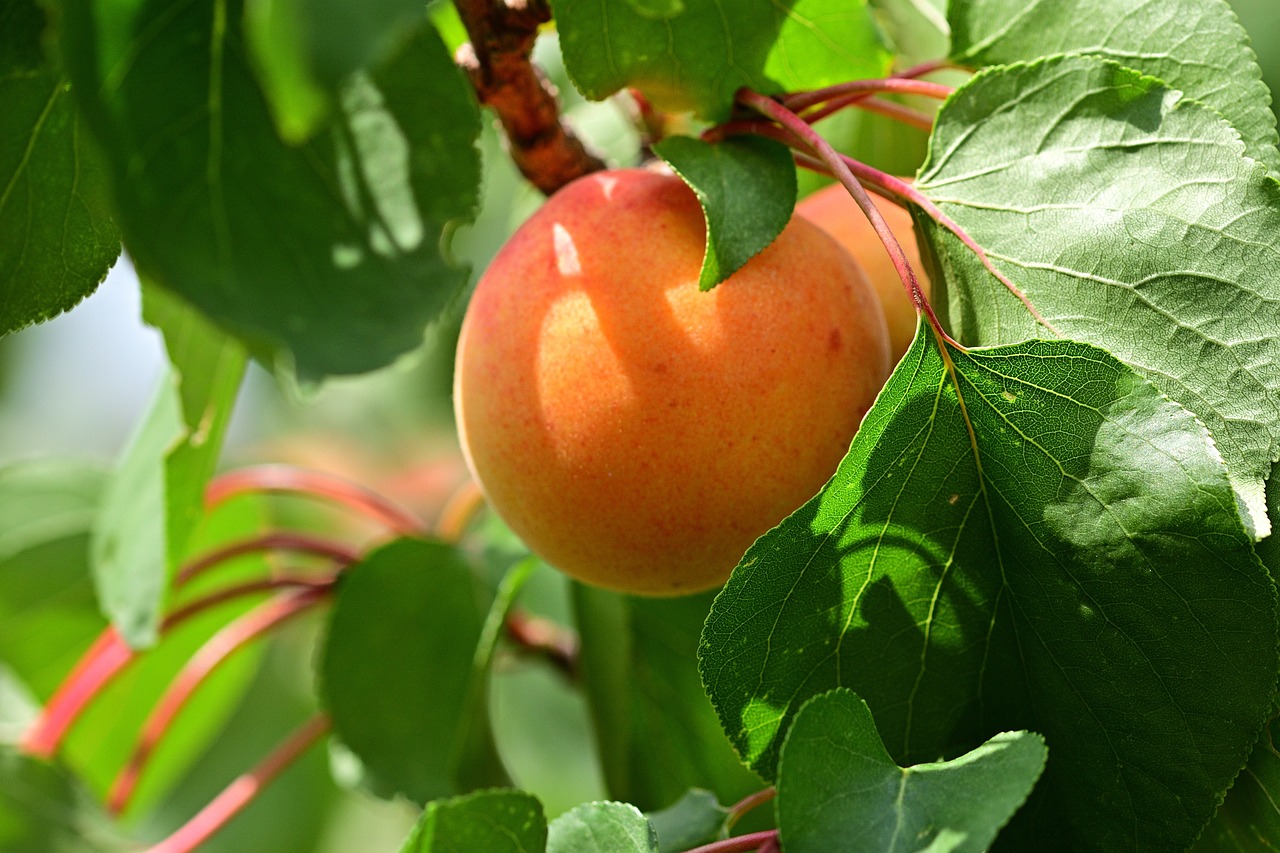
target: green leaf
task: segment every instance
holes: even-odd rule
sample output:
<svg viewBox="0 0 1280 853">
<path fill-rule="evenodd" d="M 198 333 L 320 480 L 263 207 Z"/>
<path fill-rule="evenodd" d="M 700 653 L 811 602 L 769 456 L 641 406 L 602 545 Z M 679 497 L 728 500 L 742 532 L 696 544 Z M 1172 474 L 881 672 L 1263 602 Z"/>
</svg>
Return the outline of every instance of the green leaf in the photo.
<svg viewBox="0 0 1280 853">
<path fill-rule="evenodd" d="M 4 104 L 5 133 L 0 134 L 0 335 L 49 318 L 74 306 L 97 288 L 120 252 L 120 238 L 110 214 L 105 173 L 97 155 L 87 144 L 75 112 L 66 78 L 44 57 L 41 43 L 46 25 L 46 14 L 34 0 L 10 0 L 0 12 L 0 103 Z"/>
<path fill-rule="evenodd" d="M 172 366 L 107 488 L 94 532 L 93 549 L 94 575 L 103 610 L 129 644 L 141 649 L 156 643 L 164 594 L 202 514 L 204 488 L 214 472 L 246 362 L 244 349 L 175 297 L 153 288 L 144 288 L 144 317 L 162 330 Z"/>
<path fill-rule="evenodd" d="M 373 71 L 355 73 L 342 83 L 335 115 L 305 145 L 289 146 L 279 138 L 246 56 L 241 3 L 203 0 L 173 7 L 116 1 L 93 4 L 65 3 L 62 46 L 82 112 L 109 159 L 120 225 L 132 256 L 145 276 L 177 294 L 247 343 L 256 355 L 294 369 L 304 381 L 376 369 L 420 345 L 424 327 L 460 288 L 466 276 L 442 257 L 439 238 L 450 223 L 471 216 L 477 194 L 479 116 L 473 93 L 433 29 L 425 25 Z"/>
<path fill-rule="evenodd" d="M 332 717 L 335 732 L 380 784 L 419 803 L 461 792 L 459 757 L 477 720 L 471 716 L 475 674 L 473 667 L 482 633 L 481 591 L 463 555 L 456 548 L 435 542 L 403 538 L 378 549 L 345 573 L 334 606 L 319 663 L 320 694 Z"/>
<path fill-rule="evenodd" d="M 946 14 L 947 0 L 870 0 L 869 4 L 892 42 L 897 56 L 897 64 L 902 68 L 947 56 L 950 46 L 950 29 Z"/>
<path fill-rule="evenodd" d="M 10 853 L 67 853 L 90 850 L 89 838 L 91 830 L 99 830 L 92 850 L 125 849 L 122 843 L 107 844 L 108 839 L 101 835 L 103 821 L 97 815 L 91 816 L 86 808 L 87 801 L 70 775 L 62 768 L 21 755 L 7 746 L 0 745 L 0 849 Z"/>
<path fill-rule="evenodd" d="M 721 805 L 714 793 L 701 789 L 690 789 L 677 801 L 667 808 L 645 814 L 657 836 L 660 853 L 678 853 L 714 840 L 730 811 Z"/>
<path fill-rule="evenodd" d="M 952 59 L 967 65 L 997 65 L 1062 53 L 1090 54 L 1104 57 L 1157 78 L 1217 111 L 1240 132 L 1248 155 L 1273 168 L 1280 167 L 1275 116 L 1269 108 L 1271 99 L 1245 32 L 1225 0 L 952 0 L 948 13 L 952 34 Z"/>
<path fill-rule="evenodd" d="M 662 109 L 673 111 L 694 109 L 713 121 L 726 118 L 738 87 L 749 86 L 767 94 L 819 87 L 855 78 L 881 76 L 888 70 L 890 58 L 864 0 L 800 0 L 782 5 L 764 0 L 737 0 L 730 9 L 714 0 L 687 0 L 684 11 L 667 19 L 639 13 L 630 0 L 551 0 L 567 71 L 577 87 L 589 98 L 599 100 L 629 85 L 640 89 Z"/>
<path fill-rule="evenodd" d="M 576 623 L 580 639 L 579 678 L 591 710 L 597 746 L 611 798 L 624 799 L 646 810 L 670 805 L 694 786 L 709 789 L 724 802 L 735 802 L 761 788 L 760 778 L 742 766 L 722 730 L 714 709 L 708 701 L 697 671 L 696 656 L 701 630 L 714 596 L 710 593 L 672 598 L 630 597 L 574 583 L 573 590 Z"/>
<path fill-rule="evenodd" d="M 305 3 L 300 0 L 244 0 L 245 29 L 250 58 L 258 74 L 282 137 L 296 143 L 304 141 L 319 125 L 329 111 L 342 82 L 354 72 L 372 66 L 385 57 L 401 38 L 423 19 L 426 5 L 416 0 L 377 0 L 355 4 L 338 0 Z"/>
<path fill-rule="evenodd" d="M 955 219 L 1062 334 L 1106 348 L 1200 418 L 1212 433 L 1257 539 L 1270 532 L 1262 488 L 1280 448 L 1280 186 L 1259 165 L 1243 158 L 1235 132 L 1214 112 L 1135 72 L 1092 57 L 1067 57 L 981 72 L 942 107 L 918 188 Z M 967 249 L 923 219 L 923 232 L 947 278 L 945 313 L 953 334 L 966 343 L 999 345 L 1046 333 L 1007 289 L 986 272 Z"/>
<path fill-rule="evenodd" d="M 778 142 L 762 137 L 732 138 L 716 144 L 710 144 L 688 137 L 673 135 L 652 148 L 696 194 L 703 210 L 707 228 L 707 246 L 699 279 L 700 290 L 706 291 L 725 280 L 771 243 L 787 225 L 794 209 L 796 193 L 796 172 L 790 149 Z"/>
<path fill-rule="evenodd" d="M 658 853 L 658 842 L 652 827 L 638 809 L 629 804 L 614 802 L 597 802 L 580 805 L 553 820 L 548 828 L 546 853 Z"/>
<path fill-rule="evenodd" d="M 1250 756 L 1249 762 L 1238 777 L 1219 810 L 1192 849 L 1193 853 L 1247 853 L 1259 850 L 1271 850 L 1280 847 L 1280 755 L 1275 748 L 1280 732 L 1279 720 L 1273 715 Z"/>
<path fill-rule="evenodd" d="M 530 794 L 513 790 L 488 790 L 450 799 L 429 802 L 424 813 L 399 853 L 465 853 L 469 851 L 484 851 L 488 853 L 543 853 L 547 840 L 547 826 L 541 803 Z"/>
<path fill-rule="evenodd" d="M 97 606 L 88 567 L 89 534 L 106 475 L 95 466 L 64 460 L 42 460 L 16 463 L 0 468 L 0 658 L 36 696 L 47 697 L 104 625 Z"/>
<path fill-rule="evenodd" d="M 844 462 L 823 492 L 752 546 L 717 599 L 704 630 L 700 659 L 706 688 L 741 756 L 768 778 L 775 778 L 780 740 L 805 699 L 835 687 L 850 687 L 868 702 L 890 754 L 902 765 L 970 749 L 998 731 L 1041 731 L 1054 755 L 1031 805 L 1005 830 L 1013 849 L 1182 849 L 1194 839 L 1245 760 L 1269 708 L 1277 666 L 1275 589 L 1239 520 L 1226 472 L 1207 433 L 1194 417 L 1105 351 L 1071 341 L 1034 341 L 988 350 L 939 349 L 925 325 L 865 419 Z"/>
<path fill-rule="evenodd" d="M 929 849 L 938 853 L 984 853 L 1000 829 L 1027 798 L 1045 766 L 1046 750 L 1043 739 L 1029 732 L 1007 732 L 995 735 L 981 746 L 953 760 L 900 768 L 885 750 L 867 704 L 848 689 L 839 689 L 812 698 L 801 707 L 784 741 L 779 768 L 777 808 L 780 837 L 789 853 L 830 850 L 836 838 L 845 848 L 900 853 Z"/>
</svg>

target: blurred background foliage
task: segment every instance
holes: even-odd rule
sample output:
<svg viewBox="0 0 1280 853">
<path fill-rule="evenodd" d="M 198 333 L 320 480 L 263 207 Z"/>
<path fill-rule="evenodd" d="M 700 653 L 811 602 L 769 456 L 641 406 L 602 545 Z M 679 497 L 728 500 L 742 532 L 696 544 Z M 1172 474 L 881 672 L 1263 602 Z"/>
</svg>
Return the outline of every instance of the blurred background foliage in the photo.
<svg viewBox="0 0 1280 853">
<path fill-rule="evenodd" d="M 430 329 L 419 351 L 388 370 L 311 389 L 283 389 L 259 367 L 252 368 L 241 393 L 221 467 L 264 461 L 290 463 L 346 475 L 402 501 L 432 521 L 466 476 L 454 435 L 450 395 L 453 347 L 465 298 Z M 39 457 L 73 457 L 89 492 L 122 449 L 162 374 L 163 350 L 159 335 L 140 322 L 138 282 L 124 259 L 96 293 L 73 311 L 49 322 L 0 339 L 0 470 Z M 158 839 L 177 827 L 239 773 L 253 765 L 315 706 L 311 670 L 320 618 L 311 617 L 280 632 L 238 672 L 230 671 L 216 731 L 191 733 L 186 747 L 199 755 L 177 783 L 155 795 L 158 804 L 140 817 L 126 816 L 126 832 L 138 839 Z M 551 818 L 578 803 L 606 796 L 605 774 L 594 750 L 587 702 L 565 676 L 544 662 L 505 655 L 495 666 L 491 714 L 499 747 L 515 782 L 541 797 Z M 212 851 L 264 850 L 297 851 L 396 850 L 417 815 L 416 808 L 348 790 L 332 780 L 344 778 L 346 758 L 340 751 L 312 750 L 207 847 Z M 73 658 L 67 648 L 84 645 L 103 624 L 93 611 L 83 561 L 84 529 L 69 532 L 47 555 L 20 554 L 24 565 L 56 566 L 55 585 L 39 603 L 29 582 L 15 583 L 16 559 L 0 540 L 0 673 L 0 744 L 13 742 L 31 718 L 38 698 L 14 675 L 23 659 L 55 661 L 61 673 Z M 484 192 L 478 220 L 454 234 L 450 251 L 476 275 L 542 198 L 515 173 L 491 125 L 483 134 Z M 563 94 L 569 121 L 617 166 L 634 164 L 639 141 L 627 99 L 584 103 L 562 72 L 553 35 L 547 35 L 536 56 Z M 848 151 L 883 169 L 909 174 L 924 156 L 924 134 L 857 113 L 832 119 L 824 130 Z M 1273 0 L 1231 0 L 1256 49 L 1265 79 L 1274 92 L 1280 84 L 1280 4 Z M 521 597 L 529 611 L 571 625 L 570 591 L 560 575 L 543 567 Z M 64 620 L 57 631 L 19 630 L 24 607 L 34 613 L 55 599 Z M 463 37 L 451 7 L 438 4 L 432 10 L 447 41 L 454 47 Z M 324 527 L 329 516 L 307 517 L 307 509 L 286 507 L 290 523 Z M 814 189 L 820 181 L 806 177 L 802 190 Z"/>
</svg>

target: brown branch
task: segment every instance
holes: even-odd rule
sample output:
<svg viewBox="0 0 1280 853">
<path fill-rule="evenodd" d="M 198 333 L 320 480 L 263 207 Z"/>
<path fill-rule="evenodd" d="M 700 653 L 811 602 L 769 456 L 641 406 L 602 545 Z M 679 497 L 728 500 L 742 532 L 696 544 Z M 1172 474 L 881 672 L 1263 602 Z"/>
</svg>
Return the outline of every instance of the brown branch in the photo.
<svg viewBox="0 0 1280 853">
<path fill-rule="evenodd" d="M 493 108 L 506 133 L 512 158 L 524 176 L 548 196 L 574 179 L 606 167 L 602 160 L 586 150 L 583 144 L 561 120 L 555 89 L 529 60 L 539 26 L 552 18 L 546 0 L 453 0 L 471 41 L 459 49 L 456 59 L 469 76 L 480 102 Z"/>
</svg>

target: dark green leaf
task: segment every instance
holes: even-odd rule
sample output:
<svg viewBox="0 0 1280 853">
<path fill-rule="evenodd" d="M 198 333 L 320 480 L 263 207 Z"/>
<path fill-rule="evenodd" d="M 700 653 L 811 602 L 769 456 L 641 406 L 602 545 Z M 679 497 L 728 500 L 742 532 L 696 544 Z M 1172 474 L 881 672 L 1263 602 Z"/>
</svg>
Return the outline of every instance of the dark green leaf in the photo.
<svg viewBox="0 0 1280 853">
<path fill-rule="evenodd" d="M 1271 99 L 1246 34 L 1226 0 L 952 0 L 948 13 L 952 34 L 952 57 L 960 63 L 975 65 L 1004 64 L 1067 52 L 1099 55 L 1159 79 L 1219 112 L 1242 134 L 1247 154 L 1273 168 L 1280 166 L 1275 117 L 1269 108 Z"/>
<path fill-rule="evenodd" d="M 1210 429 L 1257 538 L 1269 532 L 1262 487 L 1280 450 L 1280 186 L 1257 164 L 1243 158 L 1237 135 L 1215 112 L 1119 65 L 1090 57 L 1068 57 L 982 72 L 943 106 L 918 187 L 962 226 L 1062 334 L 1102 346 L 1149 378 L 1163 392 L 1195 413 Z M 1006 288 L 987 273 L 960 243 L 922 220 L 923 231 L 947 277 L 947 311 L 952 333 L 967 343 L 1008 343 L 1046 333 Z"/>
<path fill-rule="evenodd" d="M 567 69 L 576 85 L 590 98 L 600 100 L 628 85 L 640 88 L 663 110 L 695 109 L 712 120 L 727 116 L 737 89 L 746 85 L 768 94 L 823 86 L 855 78 L 881 76 L 889 67 L 890 56 L 863 0 L 796 0 L 775 4 L 765 0 L 738 0 L 730 10 L 713 0 L 688 0 L 682 13 L 664 19 L 636 11 L 633 0 L 553 0 L 552 5 Z"/>
<path fill-rule="evenodd" d="M 657 836 L 660 853 L 678 853 L 713 840 L 723 825 L 729 812 L 722 806 L 712 792 L 700 789 L 691 789 L 671 806 L 646 815 Z"/>
<path fill-rule="evenodd" d="M 1002 732 L 960 758 L 900 768 L 885 750 L 867 704 L 848 689 L 838 689 L 811 699 L 801 707 L 784 741 L 779 768 L 777 807 L 780 837 L 789 853 L 831 850 L 834 842 L 850 849 L 903 853 L 927 849 L 933 853 L 984 853 L 1000 829 L 1027 798 L 1045 766 L 1046 750 L 1042 737 L 1028 732 Z"/>
<path fill-rule="evenodd" d="M 732 138 L 714 145 L 688 137 L 673 135 L 652 148 L 696 194 L 702 207 L 707 227 L 707 246 L 699 280 L 700 289 L 706 292 L 730 276 L 773 241 L 790 221 L 796 198 L 796 169 L 789 149 L 780 143 L 763 137 Z"/>
<path fill-rule="evenodd" d="M 1194 839 L 1245 760 L 1269 707 L 1277 665 L 1275 589 L 1240 523 L 1227 475 L 1207 433 L 1194 417 L 1104 351 L 1070 341 L 1036 341 L 984 351 L 940 350 L 924 326 L 864 422 L 836 476 L 818 496 L 750 549 L 711 609 L 700 654 L 704 682 L 743 758 L 774 778 L 781 737 L 804 699 L 841 685 L 866 698 L 891 756 L 902 765 L 970 749 L 1000 730 L 1041 731 L 1055 756 L 1029 807 L 1006 830 L 1014 849 L 1179 849 Z"/>
<path fill-rule="evenodd" d="M 632 805 L 615 802 L 595 802 L 581 805 L 553 820 L 548 828 L 546 853 L 658 853 L 657 839 L 652 827 L 641 813 Z"/>
<path fill-rule="evenodd" d="M 245 0 L 246 38 L 252 60 L 283 137 L 297 143 L 305 140 L 324 119 L 342 82 L 358 70 L 370 67 L 386 56 L 395 43 L 424 18 L 425 4 L 416 0 L 369 0 L 359 3 L 330 0 L 307 2 L 300 0 Z"/>
<path fill-rule="evenodd" d="M 4 105 L 4 133 L 0 135 L 0 335 L 49 318 L 74 306 L 97 288 L 120 252 L 120 239 L 110 213 L 105 172 L 95 152 L 86 145 L 64 76 L 45 59 L 41 44 L 46 24 L 45 14 L 34 0 L 9 0 L 0 11 L 0 104 Z"/>
<path fill-rule="evenodd" d="M 421 819 L 401 849 L 400 853 L 470 853 L 475 850 L 490 853 L 543 853 L 547 840 L 547 826 L 541 803 L 531 795 L 517 790 L 490 790 L 429 803 Z"/>
<path fill-rule="evenodd" d="M 477 721 L 470 716 L 476 654 L 482 633 L 481 590 L 462 554 L 448 545 L 404 538 L 378 549 L 345 573 L 334 606 L 319 665 L 321 696 L 333 719 L 334 731 L 379 783 L 420 803 L 461 792 L 459 756 Z"/>
<path fill-rule="evenodd" d="M 1275 747 L 1280 733 L 1280 720 L 1272 717 L 1250 756 L 1249 762 L 1241 772 L 1216 815 L 1192 849 L 1193 853 L 1251 853 L 1258 850 L 1272 850 L 1280 848 L 1280 755 Z"/>
<path fill-rule="evenodd" d="M 725 802 L 734 802 L 762 787 L 759 777 L 742 766 L 721 729 L 715 711 L 707 699 L 695 665 L 699 637 L 714 594 L 710 593 L 666 599 L 627 596 L 574 584 L 575 615 L 581 643 L 580 678 L 591 709 L 598 747 L 610 795 L 649 810 L 672 804 L 691 787 L 705 787 Z"/>
<path fill-rule="evenodd" d="M 638 14 L 644 17 L 662 20 L 669 19 L 677 16 L 683 12 L 685 8 L 683 0 L 627 0 L 632 9 Z"/>
<path fill-rule="evenodd" d="M 448 224 L 471 215 L 478 183 L 478 113 L 472 92 L 433 29 L 425 25 L 374 71 L 355 73 L 342 84 L 336 114 L 306 144 L 295 147 L 280 141 L 247 59 L 241 3 L 203 0 L 173 7 L 115 1 L 95 4 L 65 3 L 62 47 L 82 110 L 109 159 L 122 232 L 140 270 L 246 341 L 257 355 L 275 358 L 307 380 L 380 368 L 421 343 L 424 327 L 459 289 L 465 275 L 442 258 L 439 238 Z"/>
<path fill-rule="evenodd" d="M 71 853 L 75 851 L 125 849 L 119 841 L 113 842 L 103 834 L 105 822 L 87 808 L 87 800 L 69 774 L 61 768 L 20 755 L 8 747 L 0 744 L 0 849 L 8 853 Z"/>
<path fill-rule="evenodd" d="M 244 349 L 173 295 L 151 288 L 144 288 L 144 317 L 163 332 L 172 367 L 106 490 L 94 534 L 93 556 L 96 582 L 103 609 L 131 646 L 148 647 L 157 640 L 161 606 L 169 578 L 173 575 L 202 513 L 204 489 L 215 468 L 246 363 Z"/>
</svg>

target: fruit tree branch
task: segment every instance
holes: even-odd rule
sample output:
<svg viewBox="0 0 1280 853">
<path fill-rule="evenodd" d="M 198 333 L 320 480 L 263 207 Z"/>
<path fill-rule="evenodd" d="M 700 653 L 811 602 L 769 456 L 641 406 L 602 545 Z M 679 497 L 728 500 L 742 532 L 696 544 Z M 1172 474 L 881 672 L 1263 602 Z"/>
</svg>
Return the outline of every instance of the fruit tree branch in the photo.
<svg viewBox="0 0 1280 853">
<path fill-rule="evenodd" d="M 524 176 L 548 196 L 577 177 L 606 168 L 604 162 L 590 152 L 561 120 L 555 89 L 529 59 L 539 26 L 552 18 L 546 0 L 455 0 L 455 5 L 471 41 L 459 49 L 456 60 L 467 73 L 481 103 L 492 107 L 504 128 L 512 158 Z"/>
</svg>

